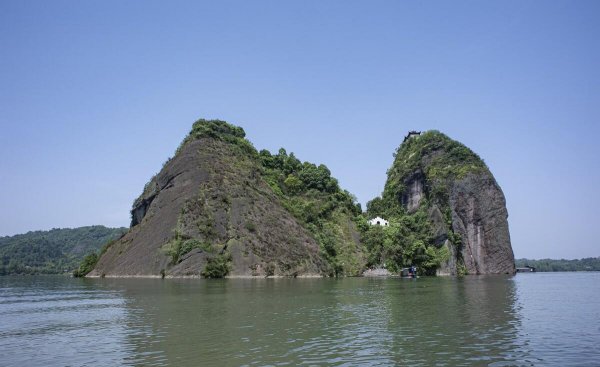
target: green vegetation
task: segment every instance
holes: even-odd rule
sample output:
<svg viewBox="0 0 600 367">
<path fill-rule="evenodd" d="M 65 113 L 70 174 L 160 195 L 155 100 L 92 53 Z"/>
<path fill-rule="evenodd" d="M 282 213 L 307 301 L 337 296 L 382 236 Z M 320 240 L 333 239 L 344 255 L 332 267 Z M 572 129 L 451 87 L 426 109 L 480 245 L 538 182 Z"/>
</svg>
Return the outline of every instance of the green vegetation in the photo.
<svg viewBox="0 0 600 367">
<path fill-rule="evenodd" d="M 245 137 L 244 129 L 219 120 L 207 120 L 201 119 L 194 123 L 191 131 L 177 150 L 176 154 L 188 143 L 196 139 L 209 138 L 220 140 L 231 144 L 239 155 L 247 157 L 258 164 L 262 178 L 267 182 L 287 210 L 298 219 L 303 226 L 310 231 L 321 247 L 322 253 L 331 265 L 331 275 L 357 275 L 364 269 L 364 262 L 360 256 L 362 249 L 359 243 L 353 239 L 358 237 L 355 222 L 360 220 L 362 211 L 354 196 L 339 187 L 338 182 L 325 165 L 317 165 L 297 159 L 293 153 L 288 154 L 282 147 L 276 155 L 264 149 L 259 153 Z M 165 245 L 165 249 L 172 259 L 172 263 L 176 264 L 184 254 L 193 248 L 206 246 L 200 243 L 189 244 L 189 240 L 176 235 L 175 239 Z M 207 241 L 212 240 L 210 233 L 212 220 L 207 220 L 205 224 L 198 223 L 198 228 Z M 249 220 L 244 227 L 253 234 L 257 231 L 256 225 Z M 152 181 L 146 186 L 145 193 L 135 201 L 140 202 L 143 197 L 153 189 Z M 235 158 L 232 165 L 238 169 L 243 160 Z M 222 199 L 227 202 L 228 197 L 223 194 Z"/>
<path fill-rule="evenodd" d="M 223 244 L 219 244 L 213 226 L 212 209 L 203 207 L 207 205 L 205 195 L 204 188 L 199 196 L 196 200 L 187 202 L 182 208 L 174 231 L 175 235 L 172 240 L 165 244 L 162 249 L 171 259 L 170 265 L 176 265 L 182 262 L 187 254 L 196 249 L 199 249 L 206 255 L 207 261 L 205 268 L 201 271 L 201 275 L 206 278 L 221 278 L 226 276 L 229 272 L 231 268 L 231 254 L 226 250 L 227 246 Z M 195 238 L 186 234 L 185 229 L 185 223 L 190 214 L 195 218 L 194 224 L 199 233 L 202 238 Z M 203 216 L 195 217 L 194 211 L 199 205 L 202 209 Z M 246 226 L 250 228 L 253 224 L 247 222 Z M 164 269 L 161 274 L 165 276 L 166 272 Z"/>
<path fill-rule="evenodd" d="M 477 155 L 464 145 L 451 139 L 437 131 L 427 131 L 421 135 L 407 140 L 396 150 L 394 163 L 388 173 L 388 177 L 382 197 L 378 197 L 367 203 L 367 218 L 379 216 L 386 218 L 391 224 L 385 228 L 361 225 L 362 241 L 369 251 L 368 266 L 378 266 L 385 265 L 388 270 L 397 271 L 404 267 L 416 265 L 420 274 L 433 275 L 441 264 L 449 259 L 450 255 L 448 248 L 436 243 L 433 234 L 431 221 L 428 217 L 428 210 L 435 205 L 443 214 L 448 232 L 448 237 L 460 253 L 461 240 L 459 235 L 452 232 L 449 204 L 449 184 L 452 180 L 463 178 L 468 174 L 488 170 L 485 164 Z M 424 197 L 416 211 L 408 212 L 403 204 L 403 199 L 407 194 L 407 185 L 414 180 L 421 180 L 424 184 Z M 459 269 L 464 268 L 460 258 L 458 260 Z"/>
<path fill-rule="evenodd" d="M 99 257 L 95 252 L 86 256 L 81 263 L 77 269 L 73 271 L 73 276 L 76 277 L 83 277 L 93 270 L 99 258 Z"/>
<path fill-rule="evenodd" d="M 281 201 L 283 205 L 314 237 L 321 247 L 322 253 L 331 265 L 331 275 L 358 275 L 365 265 L 355 256 L 362 251 L 353 239 L 357 234 L 353 233 L 354 223 L 360 216 L 362 211 L 355 198 L 345 190 L 340 189 L 339 184 L 325 165 L 317 165 L 297 159 L 293 153 L 288 154 L 282 147 L 276 155 L 264 149 L 259 154 L 245 138 L 245 134 L 243 129 L 218 120 L 198 120 L 194 125 L 191 132 L 181 146 L 194 139 L 209 137 L 230 143 L 237 148 L 237 152 L 251 158 L 252 161 L 259 164 L 261 175 Z M 245 228 L 253 234 L 258 230 L 252 221 L 245 222 Z M 241 163 L 234 161 L 233 166 Z"/>
<path fill-rule="evenodd" d="M 259 156 L 263 171 L 264 178 L 280 199 L 285 208 L 292 214 L 309 230 L 320 245 L 322 254 L 331 266 L 331 275 L 356 275 L 360 273 L 364 265 L 357 256 L 362 250 L 359 244 L 352 240 L 354 223 L 360 220 L 362 211 L 354 196 L 339 187 L 338 181 L 332 177 L 329 169 L 324 165 L 317 165 L 307 162 L 302 162 L 292 153 L 288 154 L 282 147 L 277 154 L 272 154 L 266 150 L 260 151 Z"/>
<path fill-rule="evenodd" d="M 78 266 L 86 254 L 95 253 L 108 241 L 118 238 L 126 232 L 126 228 L 109 228 L 102 226 L 89 226 L 71 229 L 53 229 L 49 231 L 36 231 L 9 237 L 0 237 L 0 275 L 17 274 L 56 274 L 70 272 Z"/>
<path fill-rule="evenodd" d="M 471 173 L 487 171 L 485 163 L 470 149 L 437 131 L 428 131 L 417 137 L 406 140 L 396 151 L 394 164 L 389 171 L 383 195 L 369 202 L 365 214 L 353 195 L 341 188 L 326 166 L 302 161 L 282 148 L 275 154 L 265 150 L 258 152 L 245 137 L 244 129 L 219 120 L 202 120 L 195 121 L 190 133 L 178 148 L 177 153 L 187 144 L 197 139 L 210 138 L 225 142 L 234 149 L 224 153 L 220 167 L 206 167 L 218 171 L 224 182 L 240 181 L 240 177 L 234 172 L 245 172 L 254 179 L 259 175 L 270 187 L 286 210 L 290 213 L 309 231 L 320 246 L 322 256 L 329 263 L 331 276 L 358 275 L 367 267 L 384 267 L 396 273 L 404 267 L 416 265 L 420 274 L 431 275 L 450 257 L 450 250 L 434 236 L 429 211 L 434 205 L 443 215 L 447 230 L 447 237 L 460 255 L 462 243 L 460 236 L 452 232 L 449 204 L 449 187 L 453 180 L 462 178 Z M 196 232 L 188 230 L 188 237 L 176 229 L 176 237 L 163 247 L 172 259 L 171 264 L 178 264 L 185 255 L 197 247 L 212 255 L 210 265 L 207 274 L 219 273 L 216 269 L 223 270 L 222 259 L 214 256 L 221 246 L 215 232 L 213 213 L 228 211 L 233 198 L 219 187 L 203 187 L 195 208 L 184 208 L 177 226 L 194 224 Z M 424 183 L 424 195 L 418 209 L 407 212 L 404 201 L 408 184 L 417 178 Z M 367 219 L 380 215 L 390 221 L 390 226 L 385 228 L 367 225 Z M 245 218 L 244 227 L 250 234 L 261 234 L 252 218 Z M 156 187 L 153 179 L 137 202 L 151 194 Z M 459 270 L 465 269 L 460 257 L 457 261 Z M 251 181 L 244 178 L 242 182 L 248 186 Z"/>
<path fill-rule="evenodd" d="M 186 213 L 190 208 L 185 205 L 178 219 L 177 227 L 175 230 L 175 237 L 163 246 L 163 250 L 171 257 L 171 265 L 179 264 L 183 260 L 184 256 L 195 249 L 199 249 L 207 255 L 207 262 L 205 268 L 201 271 L 201 275 L 206 278 L 223 278 L 231 271 L 231 255 L 227 250 L 225 245 L 212 244 L 204 241 L 184 235 L 182 230 L 183 226 L 182 222 Z M 205 232 L 201 233 L 208 239 L 213 237 L 212 229 L 210 225 L 212 218 L 203 217 L 198 224 L 199 229 Z M 160 273 L 165 277 L 165 270 Z"/>
<path fill-rule="evenodd" d="M 445 261 L 449 259 L 450 253 L 445 246 L 439 247 L 435 246 L 430 224 L 427 214 L 423 206 L 413 214 L 408 214 L 404 212 L 389 217 L 390 224 L 386 227 L 365 224 L 360 226 L 362 236 L 361 241 L 366 247 L 368 251 L 368 267 L 376 267 L 384 265 L 391 272 L 400 272 L 402 268 L 413 265 L 417 267 L 420 274 L 425 275 L 434 275 L 437 268 Z"/>
<path fill-rule="evenodd" d="M 188 253 L 195 249 L 199 249 L 207 255 L 207 262 L 205 268 L 201 271 L 201 275 L 206 278 L 222 278 L 226 276 L 231 269 L 231 255 L 226 249 L 227 245 L 220 245 L 214 244 L 184 235 L 182 230 L 183 226 L 182 222 L 186 213 L 190 208 L 185 205 L 178 219 L 177 229 L 175 229 L 175 237 L 163 246 L 163 251 L 171 257 L 171 265 L 179 264 Z M 203 235 L 208 239 L 213 237 L 212 229 L 210 225 L 210 218 L 203 217 L 198 224 L 199 229 L 204 230 Z M 164 269 L 161 273 L 164 279 L 165 273 Z M 247 222 L 247 227 L 253 225 Z"/>
<path fill-rule="evenodd" d="M 198 119 L 193 125 L 191 131 L 181 144 L 176 153 L 177 154 L 186 143 L 193 140 L 205 137 L 208 137 L 234 144 L 242 152 L 256 157 L 257 151 L 253 146 L 245 137 L 245 132 L 243 128 L 236 126 L 220 120 L 212 120 Z"/>
<path fill-rule="evenodd" d="M 176 237 L 165 245 L 164 248 L 165 252 L 171 257 L 171 264 L 178 264 L 185 255 L 194 249 L 198 248 L 204 251 L 211 251 L 211 245 L 192 238 L 183 239 L 181 235 L 176 235 Z"/>
<path fill-rule="evenodd" d="M 538 260 L 522 259 L 518 259 L 515 261 L 517 267 L 521 267 L 530 266 L 535 267 L 537 272 L 551 272 L 574 271 L 600 271 L 600 256 L 595 258 L 586 258 L 571 260 L 559 259 L 561 260 L 545 259 Z"/>
<path fill-rule="evenodd" d="M 201 273 L 202 276 L 206 278 L 224 278 L 229 272 L 231 268 L 231 257 L 230 253 L 226 252 L 225 253 L 210 257 L 207 259 L 207 263 L 204 269 Z"/>
<path fill-rule="evenodd" d="M 401 209 L 402 196 L 406 189 L 407 179 L 416 174 L 426 176 L 426 194 L 431 203 L 441 204 L 444 209 L 448 207 L 448 184 L 451 180 L 463 178 L 468 174 L 487 171 L 487 167 L 481 158 L 469 148 L 438 131 L 430 130 L 415 138 L 410 138 L 398 147 L 395 153 L 395 159 L 391 168 L 388 172 L 388 177 L 379 209 L 383 214 L 390 216 L 398 214 Z"/>
</svg>

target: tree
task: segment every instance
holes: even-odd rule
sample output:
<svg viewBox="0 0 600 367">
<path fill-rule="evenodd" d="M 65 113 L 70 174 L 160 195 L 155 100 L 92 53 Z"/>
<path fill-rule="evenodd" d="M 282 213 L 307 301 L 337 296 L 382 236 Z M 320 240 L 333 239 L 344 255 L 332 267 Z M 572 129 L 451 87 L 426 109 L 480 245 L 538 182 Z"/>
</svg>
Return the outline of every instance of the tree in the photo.
<svg viewBox="0 0 600 367">
<path fill-rule="evenodd" d="M 377 197 L 372 200 L 368 202 L 367 203 L 367 215 L 371 218 L 379 216 L 383 216 L 384 209 L 384 205 L 382 200 L 381 197 Z"/>
<path fill-rule="evenodd" d="M 302 191 L 303 187 L 303 183 L 298 177 L 293 174 L 289 174 L 287 178 L 285 179 L 284 184 L 290 193 L 294 193 L 294 194 L 299 192 Z"/>
<path fill-rule="evenodd" d="M 93 269 L 98 261 L 98 255 L 95 253 L 91 253 L 84 258 L 81 264 L 78 269 L 73 272 L 74 277 L 83 277 L 93 270 Z"/>
</svg>

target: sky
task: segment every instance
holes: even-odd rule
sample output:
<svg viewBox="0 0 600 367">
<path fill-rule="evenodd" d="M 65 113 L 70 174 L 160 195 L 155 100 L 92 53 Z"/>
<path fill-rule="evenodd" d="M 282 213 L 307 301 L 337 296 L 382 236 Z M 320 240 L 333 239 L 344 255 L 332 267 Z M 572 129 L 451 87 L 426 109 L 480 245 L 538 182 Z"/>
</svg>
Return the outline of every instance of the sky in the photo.
<svg viewBox="0 0 600 367">
<path fill-rule="evenodd" d="M 199 118 L 218 118 L 243 127 L 256 148 L 276 151 L 283 146 L 302 160 L 326 164 L 343 187 L 355 195 L 362 204 L 381 194 L 394 153 L 407 131 L 437 129 L 470 147 L 485 160 L 506 195 L 513 251 L 518 258 L 575 258 L 600 256 L 599 228 L 600 189 L 600 2 L 594 1 L 200 1 L 0 1 L 0 237 L 34 230 L 92 225 L 129 226 L 131 204 Z"/>
</svg>

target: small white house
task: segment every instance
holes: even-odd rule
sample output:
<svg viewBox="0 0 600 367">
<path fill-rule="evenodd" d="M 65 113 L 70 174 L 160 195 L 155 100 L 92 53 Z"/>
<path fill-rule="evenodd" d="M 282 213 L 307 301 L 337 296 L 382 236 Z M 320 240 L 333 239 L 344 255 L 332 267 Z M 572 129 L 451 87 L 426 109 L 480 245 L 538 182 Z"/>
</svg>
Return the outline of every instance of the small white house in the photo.
<svg viewBox="0 0 600 367">
<path fill-rule="evenodd" d="M 389 222 L 386 220 L 378 216 L 378 217 L 372 219 L 368 221 L 370 225 L 374 225 L 387 226 L 389 225 Z"/>
</svg>

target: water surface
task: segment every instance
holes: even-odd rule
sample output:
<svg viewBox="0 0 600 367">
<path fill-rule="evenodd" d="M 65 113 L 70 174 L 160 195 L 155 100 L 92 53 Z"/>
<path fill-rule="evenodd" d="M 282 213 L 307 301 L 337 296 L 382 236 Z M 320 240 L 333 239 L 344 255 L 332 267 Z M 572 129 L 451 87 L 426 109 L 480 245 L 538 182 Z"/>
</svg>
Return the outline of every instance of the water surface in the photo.
<svg viewBox="0 0 600 367">
<path fill-rule="evenodd" d="M 189 279 L 77 279 L 62 277 L 0 277 L 0 366 L 312 366 L 390 366 L 394 365 L 427 366 L 517 365 L 600 366 L 600 273 L 536 273 L 509 277 L 421 278 L 416 280 L 359 278 L 335 279 L 237 279 L 215 280 Z"/>
</svg>

